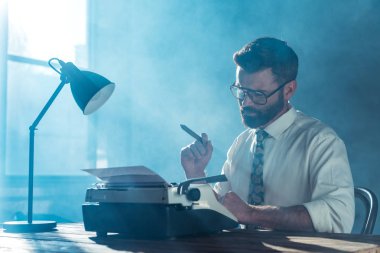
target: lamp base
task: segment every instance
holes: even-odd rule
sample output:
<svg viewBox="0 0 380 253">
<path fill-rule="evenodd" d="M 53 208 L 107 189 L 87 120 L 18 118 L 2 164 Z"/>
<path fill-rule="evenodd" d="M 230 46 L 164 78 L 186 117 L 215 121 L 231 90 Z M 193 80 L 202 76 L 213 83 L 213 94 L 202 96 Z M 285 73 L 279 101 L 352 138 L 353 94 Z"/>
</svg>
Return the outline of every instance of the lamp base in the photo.
<svg viewBox="0 0 380 253">
<path fill-rule="evenodd" d="M 27 221 L 12 221 L 4 222 L 3 225 L 4 232 L 19 233 L 27 233 L 40 232 L 44 232 L 53 231 L 58 223 L 55 221 L 43 221 L 39 220 L 35 221 L 35 220 L 30 223 Z"/>
</svg>

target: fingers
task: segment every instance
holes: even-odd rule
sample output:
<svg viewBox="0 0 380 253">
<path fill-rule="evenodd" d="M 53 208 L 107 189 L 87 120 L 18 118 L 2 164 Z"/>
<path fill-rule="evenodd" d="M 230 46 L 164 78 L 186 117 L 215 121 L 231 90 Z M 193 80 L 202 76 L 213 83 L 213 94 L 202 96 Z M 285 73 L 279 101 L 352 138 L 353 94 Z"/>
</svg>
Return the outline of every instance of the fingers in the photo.
<svg viewBox="0 0 380 253">
<path fill-rule="evenodd" d="M 205 144 L 208 142 L 208 135 L 206 133 L 202 133 L 202 137 L 201 135 L 202 139 L 202 143 Z"/>
<path fill-rule="evenodd" d="M 181 157 L 188 158 L 194 158 L 193 154 L 190 149 L 189 146 L 185 146 L 187 147 L 183 147 L 181 150 Z"/>
<path fill-rule="evenodd" d="M 193 155 L 196 159 L 201 159 L 202 157 L 200 149 L 199 151 L 199 146 L 196 145 L 196 143 L 194 143 L 190 145 L 189 148 Z"/>
<path fill-rule="evenodd" d="M 184 167 L 195 166 L 205 167 L 211 158 L 213 150 L 213 145 L 212 147 L 211 141 L 208 140 L 208 135 L 203 133 L 202 136 L 202 140 L 197 140 L 195 141 L 191 144 L 181 149 L 181 162 Z"/>
<path fill-rule="evenodd" d="M 181 157 L 187 158 L 190 159 L 197 159 L 199 160 L 203 158 L 207 152 L 205 146 L 204 148 L 203 144 L 199 144 L 201 143 L 197 141 L 181 149 Z"/>
<path fill-rule="evenodd" d="M 211 156 L 211 155 L 213 151 L 213 147 L 211 141 L 207 141 L 206 148 L 206 152 L 205 156 Z"/>
<path fill-rule="evenodd" d="M 207 134 L 203 133 L 202 134 L 202 142 L 198 141 L 198 140 L 188 146 L 191 151 L 193 155 L 196 159 L 201 159 L 205 156 L 210 153 L 210 150 L 212 153 L 212 147 L 211 143 L 208 139 L 208 138 Z"/>
<path fill-rule="evenodd" d="M 204 149 L 205 152 L 201 154 L 203 154 L 205 156 L 211 156 L 213 149 L 213 148 L 212 144 L 210 140 L 208 140 L 208 138 L 207 134 L 203 133 L 202 134 L 202 142 Z"/>
</svg>

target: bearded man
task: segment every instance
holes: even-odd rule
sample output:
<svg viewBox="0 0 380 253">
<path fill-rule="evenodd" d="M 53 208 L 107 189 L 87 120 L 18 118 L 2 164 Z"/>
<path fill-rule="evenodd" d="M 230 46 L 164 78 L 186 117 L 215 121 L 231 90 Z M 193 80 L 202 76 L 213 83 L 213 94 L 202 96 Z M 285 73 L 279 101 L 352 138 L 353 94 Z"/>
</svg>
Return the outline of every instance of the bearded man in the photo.
<svg viewBox="0 0 380 253">
<path fill-rule="evenodd" d="M 285 42 L 274 38 L 260 38 L 246 45 L 232 56 L 236 65 L 236 80 L 230 87 L 233 96 L 237 99 L 243 123 L 248 128 L 236 138 L 229 150 L 222 171 L 229 181 L 215 184 L 214 190 L 223 204 L 228 209 L 248 228 L 260 227 L 285 230 L 350 233 L 353 225 L 355 208 L 353 182 L 345 145 L 333 130 L 315 118 L 310 117 L 295 109 L 289 102 L 297 88 L 298 56 Z M 211 157 L 213 148 L 206 134 L 202 133 L 202 141 L 196 141 L 181 150 L 181 162 L 186 174 L 187 178 L 204 177 L 206 167 Z"/>
</svg>

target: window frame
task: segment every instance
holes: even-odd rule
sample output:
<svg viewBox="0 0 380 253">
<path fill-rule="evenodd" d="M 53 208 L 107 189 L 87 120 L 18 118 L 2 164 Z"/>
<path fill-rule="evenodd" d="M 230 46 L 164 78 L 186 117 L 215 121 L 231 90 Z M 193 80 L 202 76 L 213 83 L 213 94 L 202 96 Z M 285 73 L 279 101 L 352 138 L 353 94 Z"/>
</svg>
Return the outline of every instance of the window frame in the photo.
<svg viewBox="0 0 380 253">
<path fill-rule="evenodd" d="M 3 41 L 0 45 L 0 115 L 0 144 L 2 148 L 0 150 L 0 182 L 10 177 L 18 177 L 20 176 L 14 175 L 7 170 L 7 162 L 11 158 L 7 157 L 8 148 L 7 145 L 7 136 L 8 126 L 7 115 L 9 99 L 8 97 L 8 89 L 9 85 L 8 81 L 9 77 L 9 63 L 12 62 L 31 65 L 29 66 L 36 66 L 50 68 L 47 62 L 45 61 L 29 57 L 9 53 L 9 5 L 7 0 L 3 1 L 0 1 L 0 41 Z M 86 24 L 86 32 L 87 38 L 85 43 L 88 57 L 86 65 L 90 66 L 91 51 L 90 46 L 90 32 L 91 26 L 87 17 Z M 94 130 L 89 128 L 86 135 L 87 146 L 92 145 L 96 145 L 96 140 L 92 140 L 90 137 Z M 96 157 L 96 147 L 92 148 L 88 147 L 90 157 Z M 86 1 L 87 14 L 90 8 L 89 1 Z M 68 174 L 70 175 L 61 175 L 63 176 L 78 176 L 74 174 Z M 44 174 L 41 176 L 54 176 L 56 175 Z M 89 120 L 89 123 L 96 123 L 96 118 L 94 122 Z M 87 69 L 77 66 L 81 69 L 85 70 Z M 94 165 L 97 161 L 91 161 Z M 27 174 L 20 177 L 27 177 Z M 27 126 L 24 131 L 28 131 Z"/>
</svg>

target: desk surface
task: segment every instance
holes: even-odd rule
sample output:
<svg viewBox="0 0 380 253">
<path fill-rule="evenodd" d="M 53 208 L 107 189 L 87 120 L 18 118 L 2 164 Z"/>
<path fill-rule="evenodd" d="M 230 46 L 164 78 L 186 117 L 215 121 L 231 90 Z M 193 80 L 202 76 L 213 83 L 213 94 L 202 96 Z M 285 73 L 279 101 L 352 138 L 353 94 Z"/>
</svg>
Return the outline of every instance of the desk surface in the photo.
<svg viewBox="0 0 380 253">
<path fill-rule="evenodd" d="M 343 234 L 309 233 L 297 233 L 266 231 L 255 231 L 239 230 L 210 235 L 200 236 L 185 237 L 177 239 L 157 240 L 135 240 L 122 238 L 118 235 L 109 235 L 107 238 L 99 239 L 95 237 L 95 233 L 85 231 L 82 224 L 72 223 L 74 224 L 59 224 L 56 231 L 41 233 L 20 234 L 0 232 L 0 252 L 15 252 L 19 253 L 28 252 L 68 252 L 72 253 L 83 252 L 101 253 L 108 252 L 213 252 L 281 252 L 285 251 L 290 252 L 380 252 L 380 235 L 370 236 Z"/>
</svg>

